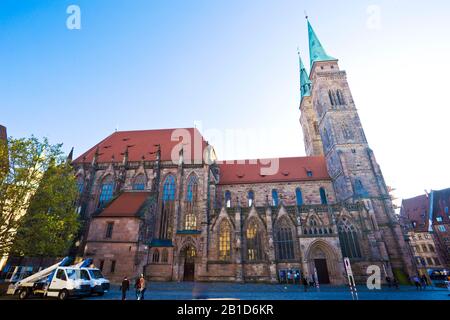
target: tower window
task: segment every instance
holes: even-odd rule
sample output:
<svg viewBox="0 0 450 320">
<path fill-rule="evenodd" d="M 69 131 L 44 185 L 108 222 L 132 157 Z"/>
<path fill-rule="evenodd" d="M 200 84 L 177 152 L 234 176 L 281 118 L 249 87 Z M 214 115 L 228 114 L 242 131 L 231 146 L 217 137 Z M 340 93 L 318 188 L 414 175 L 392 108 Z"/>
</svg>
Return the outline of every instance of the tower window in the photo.
<svg viewBox="0 0 450 320">
<path fill-rule="evenodd" d="M 318 135 L 320 134 L 319 129 L 319 127 L 317 121 L 314 121 L 313 125 L 314 127 L 315 134 Z"/>
<path fill-rule="evenodd" d="M 313 176 L 313 172 L 311 170 L 307 170 L 307 175 L 308 177 L 312 177 Z"/>
</svg>

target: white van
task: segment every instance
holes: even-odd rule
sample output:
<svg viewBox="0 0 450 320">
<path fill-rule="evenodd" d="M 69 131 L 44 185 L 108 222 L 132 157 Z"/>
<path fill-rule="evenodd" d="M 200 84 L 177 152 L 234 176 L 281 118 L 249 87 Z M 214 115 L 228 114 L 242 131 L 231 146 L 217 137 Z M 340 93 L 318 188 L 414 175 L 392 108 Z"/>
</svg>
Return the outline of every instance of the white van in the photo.
<svg viewBox="0 0 450 320">
<path fill-rule="evenodd" d="M 85 270 L 88 274 L 90 281 L 91 289 L 91 293 L 94 294 L 102 295 L 110 290 L 110 281 L 104 277 L 100 270 L 97 268 L 81 268 L 81 270 Z"/>
<path fill-rule="evenodd" d="M 31 276 L 9 286 L 7 293 L 13 295 L 18 294 L 20 299 L 25 299 L 33 295 L 45 297 L 56 297 L 61 300 L 64 300 L 70 296 L 86 296 L 91 294 L 91 284 L 89 274 L 87 270 L 83 270 L 71 267 L 58 267 L 54 272 L 49 275 L 39 279 L 35 279 Z"/>
</svg>

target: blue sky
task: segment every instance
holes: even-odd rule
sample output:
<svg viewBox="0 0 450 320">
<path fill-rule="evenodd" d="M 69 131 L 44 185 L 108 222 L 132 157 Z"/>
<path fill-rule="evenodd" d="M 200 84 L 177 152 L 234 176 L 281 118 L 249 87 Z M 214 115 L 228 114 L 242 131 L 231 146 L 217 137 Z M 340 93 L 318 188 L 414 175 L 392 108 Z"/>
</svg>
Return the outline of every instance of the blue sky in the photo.
<svg viewBox="0 0 450 320">
<path fill-rule="evenodd" d="M 77 156 L 116 129 L 125 130 L 197 126 L 214 143 L 220 159 L 305 155 L 299 121 L 298 45 L 308 66 L 307 34 L 304 10 L 308 12 L 310 20 L 328 53 L 340 59 L 340 67 L 347 71 L 350 85 L 370 144 L 374 150 L 388 184 L 397 187 L 397 197 L 407 197 L 422 193 L 424 189 L 450 187 L 448 139 L 449 107 L 447 78 L 450 68 L 447 58 L 450 54 L 450 18 L 450 3 L 446 1 L 415 2 L 403 0 L 370 1 L 228 0 L 190 1 L 40 0 L 0 0 L 0 123 L 7 126 L 9 135 L 17 137 L 33 135 L 49 137 L 52 143 L 63 142 L 67 153 L 73 145 Z M 81 30 L 66 29 L 67 6 L 77 4 L 81 10 Z M 245 145 L 235 147 L 231 141 L 240 141 L 236 133 L 246 130 L 260 138 L 258 142 L 249 138 Z M 214 135 L 231 136 L 215 143 Z"/>
</svg>

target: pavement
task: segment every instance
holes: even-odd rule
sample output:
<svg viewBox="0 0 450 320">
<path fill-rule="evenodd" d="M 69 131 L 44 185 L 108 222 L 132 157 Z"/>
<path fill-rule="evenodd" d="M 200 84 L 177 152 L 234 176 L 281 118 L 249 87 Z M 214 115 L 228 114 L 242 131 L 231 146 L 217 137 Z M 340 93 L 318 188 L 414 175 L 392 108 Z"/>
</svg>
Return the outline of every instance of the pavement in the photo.
<svg viewBox="0 0 450 320">
<path fill-rule="evenodd" d="M 188 282 L 150 282 L 145 293 L 145 299 L 150 300 L 227 299 L 256 300 L 351 300 L 356 299 L 356 295 L 352 295 L 347 286 L 329 286 L 324 285 L 319 288 L 309 288 L 306 293 L 303 286 L 295 285 L 252 284 L 220 283 Z M 428 287 L 424 290 L 418 290 L 412 286 L 402 286 L 398 289 L 384 287 L 380 290 L 370 290 L 365 286 L 357 286 L 357 300 L 450 300 L 450 291 L 445 288 Z M 112 285 L 110 291 L 101 297 L 96 296 L 87 298 L 92 300 L 103 299 L 121 299 L 121 293 L 118 285 Z M 134 289 L 130 289 L 127 295 L 128 299 L 135 300 Z"/>
<path fill-rule="evenodd" d="M 244 284 L 230 283 L 178 282 L 147 282 L 148 286 L 145 295 L 145 300 L 179 300 L 202 299 L 230 299 L 255 300 L 356 300 L 356 295 L 352 295 L 348 287 L 344 286 L 337 286 L 323 285 L 318 288 L 309 288 L 306 293 L 303 286 L 296 285 L 266 284 L 256 284 L 248 283 Z M 398 289 L 384 287 L 380 290 L 370 290 L 365 286 L 357 286 L 357 300 L 450 300 L 450 291 L 445 288 L 428 287 L 424 290 L 418 291 L 414 286 L 402 286 Z M 121 300 L 121 293 L 118 285 L 112 285 L 110 291 L 101 296 L 94 296 L 83 298 L 90 300 Z M 134 289 L 130 289 L 126 297 L 130 300 L 136 300 Z M 17 299 L 17 297 L 1 296 L 0 300 L 9 299 Z"/>
</svg>

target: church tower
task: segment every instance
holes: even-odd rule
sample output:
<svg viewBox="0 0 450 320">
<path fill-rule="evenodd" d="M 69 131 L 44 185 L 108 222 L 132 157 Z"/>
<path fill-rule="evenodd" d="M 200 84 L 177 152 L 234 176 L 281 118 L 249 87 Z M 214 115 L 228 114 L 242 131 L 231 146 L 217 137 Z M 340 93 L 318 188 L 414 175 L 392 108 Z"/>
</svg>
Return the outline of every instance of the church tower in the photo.
<svg viewBox="0 0 450 320">
<path fill-rule="evenodd" d="M 319 131 L 318 121 L 312 105 L 311 94 L 311 82 L 300 55 L 298 51 L 299 58 L 300 74 L 300 91 L 301 95 L 300 108 L 301 113 L 300 118 L 300 122 L 303 131 L 305 150 L 307 156 L 319 156 L 323 155 L 323 149 L 322 142 Z"/>
<path fill-rule="evenodd" d="M 412 260 L 395 214 L 392 202 L 380 168 L 371 149 L 368 144 L 362 126 L 347 80 L 346 72 L 339 69 L 338 60 L 328 55 L 318 38 L 309 21 L 307 21 L 308 30 L 311 72 L 309 79 L 302 79 L 303 83 L 309 82 L 309 91 L 301 91 L 305 95 L 302 100 L 301 107 L 307 121 L 301 121 L 305 131 L 304 122 L 317 121 L 320 138 L 315 139 L 322 142 L 322 153 L 325 157 L 329 174 L 332 179 L 337 201 L 344 203 L 364 202 L 372 217 L 373 228 L 378 233 L 377 242 L 384 242 L 392 269 L 399 269 L 408 274 L 412 274 Z M 316 151 L 314 147 L 307 147 L 307 155 L 313 155 Z M 306 104 L 310 101 L 314 115 L 310 115 L 311 111 Z M 311 136 L 309 130 L 304 136 Z M 313 137 L 305 140 L 314 141 Z"/>
</svg>

